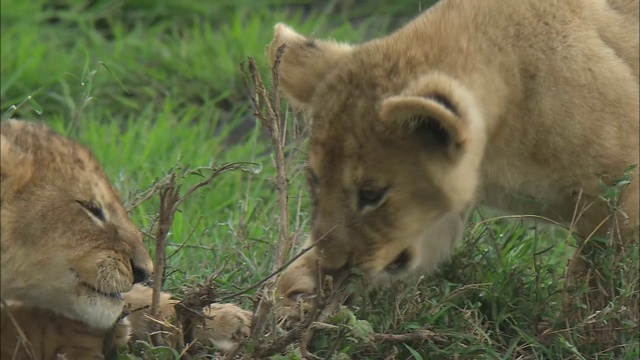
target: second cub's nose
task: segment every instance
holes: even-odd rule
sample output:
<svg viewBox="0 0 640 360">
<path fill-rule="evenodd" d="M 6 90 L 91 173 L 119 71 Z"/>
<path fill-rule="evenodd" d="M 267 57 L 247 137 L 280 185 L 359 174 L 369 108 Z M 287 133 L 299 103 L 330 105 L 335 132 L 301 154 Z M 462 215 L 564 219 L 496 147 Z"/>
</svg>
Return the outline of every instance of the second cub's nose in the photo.
<svg viewBox="0 0 640 360">
<path fill-rule="evenodd" d="M 144 282 L 150 278 L 151 274 L 147 271 L 142 268 L 137 266 L 133 261 L 131 261 L 131 265 L 133 276 L 133 282 L 136 283 L 140 283 Z"/>
</svg>

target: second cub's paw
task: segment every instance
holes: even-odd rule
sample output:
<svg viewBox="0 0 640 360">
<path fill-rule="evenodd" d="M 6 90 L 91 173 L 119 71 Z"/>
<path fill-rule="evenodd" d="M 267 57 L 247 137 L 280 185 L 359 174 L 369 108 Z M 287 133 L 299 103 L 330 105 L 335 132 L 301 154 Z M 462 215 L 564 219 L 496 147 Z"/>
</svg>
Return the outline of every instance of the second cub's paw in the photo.
<svg viewBox="0 0 640 360">
<path fill-rule="evenodd" d="M 126 345 L 129 341 L 131 337 L 132 331 L 132 327 L 129 319 L 125 317 L 118 320 L 114 326 L 112 332 L 113 330 L 113 347 L 117 348 L 121 346 Z"/>
<path fill-rule="evenodd" d="M 204 345 L 208 345 L 212 344 L 222 351 L 228 351 L 248 337 L 250 332 L 251 326 L 252 313 L 242 309 L 235 305 L 229 304 L 214 303 L 204 308 L 203 312 L 206 317 L 204 323 L 197 325 L 195 332 L 196 339 Z"/>
</svg>

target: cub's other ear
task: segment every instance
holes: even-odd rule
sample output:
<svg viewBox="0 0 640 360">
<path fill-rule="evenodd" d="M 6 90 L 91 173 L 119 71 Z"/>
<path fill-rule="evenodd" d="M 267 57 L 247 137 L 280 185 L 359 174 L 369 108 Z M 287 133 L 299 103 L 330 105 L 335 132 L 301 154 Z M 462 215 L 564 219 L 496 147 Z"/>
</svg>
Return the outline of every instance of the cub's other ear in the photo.
<svg viewBox="0 0 640 360">
<path fill-rule="evenodd" d="M 379 114 L 382 121 L 388 124 L 394 123 L 407 128 L 418 136 L 420 140 L 429 151 L 439 151 L 454 156 L 466 149 L 470 134 L 476 131 L 477 126 L 482 124 L 481 119 L 475 109 L 471 95 L 463 86 L 448 77 L 437 74 L 433 74 L 418 80 L 410 85 L 398 95 L 392 96 L 383 100 Z"/>
<path fill-rule="evenodd" d="M 0 133 L 0 201 L 3 201 L 21 188 L 31 177 L 33 173 L 33 169 L 32 156 L 11 142 L 8 137 L 4 135 L 5 127 L 3 123 L 2 129 L 3 133 Z"/>
<path fill-rule="evenodd" d="M 285 43 L 285 48 L 281 60 L 279 71 L 281 89 L 294 107 L 303 108 L 309 104 L 317 86 L 322 80 L 344 57 L 350 53 L 352 49 L 350 45 L 328 40 L 312 40 L 298 33 L 290 27 L 279 22 L 274 28 L 274 36 L 266 51 L 270 66 L 274 66 L 278 49 Z"/>
</svg>

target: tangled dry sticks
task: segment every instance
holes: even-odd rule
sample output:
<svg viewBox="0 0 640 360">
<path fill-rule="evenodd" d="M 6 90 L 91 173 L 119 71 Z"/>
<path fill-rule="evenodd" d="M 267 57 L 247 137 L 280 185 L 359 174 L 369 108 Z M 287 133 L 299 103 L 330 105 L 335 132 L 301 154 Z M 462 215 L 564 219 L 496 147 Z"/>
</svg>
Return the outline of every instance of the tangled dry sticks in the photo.
<svg viewBox="0 0 640 360">
<path fill-rule="evenodd" d="M 267 90 L 253 58 L 247 58 L 248 70 L 242 62 L 241 69 L 250 98 L 251 110 L 271 139 L 275 156 L 276 176 L 276 185 L 278 192 L 279 216 L 279 240 L 276 246 L 276 256 L 273 273 L 252 287 L 242 292 L 259 287 L 254 298 L 255 307 L 250 336 L 226 355 L 224 359 L 233 359 L 240 355 L 244 358 L 264 358 L 297 347 L 304 358 L 311 359 L 320 358 L 309 352 L 308 347 L 315 330 L 320 329 L 341 331 L 340 327 L 326 323 L 348 297 L 356 275 L 344 273 L 337 274 L 333 277 L 317 274 L 320 286 L 316 295 L 292 306 L 283 305 L 279 298 L 274 279 L 288 265 L 311 249 L 315 244 L 303 250 L 289 261 L 285 263 L 285 259 L 295 245 L 294 237 L 289 234 L 287 165 L 285 161 L 285 151 L 287 124 L 287 117 L 282 115 L 279 93 L 279 67 L 286 45 L 278 47 L 275 64 L 271 70 L 272 84 L 271 91 Z M 422 329 L 409 334 L 386 334 L 370 333 L 370 338 L 377 341 L 398 342 L 413 340 L 437 340 L 443 338 L 430 331 Z M 221 300 L 226 300 L 241 293 L 237 293 Z"/>
<path fill-rule="evenodd" d="M 146 316 L 153 325 L 151 340 L 155 345 L 167 344 L 160 335 L 163 329 L 169 329 L 177 333 L 179 339 L 170 344 L 180 351 L 181 358 L 198 358 L 206 349 L 197 342 L 194 331 L 209 317 L 203 310 L 212 304 L 230 301 L 256 289 L 250 332 L 235 337 L 236 344 L 225 355 L 224 359 L 258 359 L 298 349 L 301 356 L 308 359 L 319 359 L 308 348 L 316 330 L 336 331 L 335 346 L 343 334 L 344 327 L 328 323 L 331 317 L 349 297 L 356 275 L 343 273 L 332 276 L 317 274 L 319 287 L 315 296 L 306 298 L 293 305 L 283 302 L 275 286 L 277 276 L 290 264 L 311 249 L 315 244 L 305 249 L 287 261 L 295 246 L 297 236 L 289 231 L 289 181 L 287 177 L 287 117 L 282 114 L 279 93 L 279 64 L 286 45 L 278 47 L 275 64 L 271 70 L 272 88 L 267 90 L 254 59 L 250 57 L 240 65 L 250 100 L 251 111 L 271 139 L 276 167 L 276 184 L 278 200 L 278 228 L 279 234 L 272 273 L 252 286 L 228 296 L 218 297 L 213 281 L 215 274 L 203 283 L 183 289 L 183 300 L 175 304 L 176 322 L 170 325 L 158 318 L 158 302 L 164 275 L 166 234 L 171 227 L 173 215 L 181 203 L 197 189 L 209 184 L 220 172 L 242 169 L 250 163 L 236 163 L 208 169 L 212 172 L 208 178 L 189 189 L 183 196 L 179 196 L 176 174 L 171 174 L 148 191 L 140 194 L 131 207 L 156 195 L 160 196 L 160 205 L 155 226 L 156 256 L 155 262 L 156 276 L 153 282 L 153 300 L 150 311 Z M 374 347 L 374 342 L 439 341 L 444 338 L 427 329 L 421 329 L 407 334 L 387 334 L 370 332 L 367 336 Z M 178 171 L 178 179 L 184 178 L 184 173 Z"/>
</svg>

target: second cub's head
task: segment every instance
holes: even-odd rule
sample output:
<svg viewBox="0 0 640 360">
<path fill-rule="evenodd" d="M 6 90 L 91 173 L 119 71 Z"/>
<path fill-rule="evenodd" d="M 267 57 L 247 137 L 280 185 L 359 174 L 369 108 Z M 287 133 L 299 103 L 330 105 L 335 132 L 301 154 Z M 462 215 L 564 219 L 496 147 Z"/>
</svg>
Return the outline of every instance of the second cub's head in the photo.
<svg viewBox="0 0 640 360">
<path fill-rule="evenodd" d="M 484 140 L 483 122 L 472 95 L 462 82 L 433 67 L 420 57 L 406 53 L 392 36 L 356 46 L 321 40 L 311 40 L 282 24 L 278 24 L 267 54 L 273 65 L 280 47 L 284 45 L 279 71 L 281 89 L 290 102 L 309 116 L 312 124 L 307 173 L 313 208 L 312 236 L 322 268 L 327 271 L 358 267 L 368 275 L 403 274 L 418 268 L 431 268 L 448 255 L 461 235 L 465 213 L 474 197 Z"/>
</svg>

